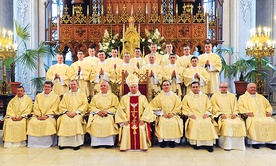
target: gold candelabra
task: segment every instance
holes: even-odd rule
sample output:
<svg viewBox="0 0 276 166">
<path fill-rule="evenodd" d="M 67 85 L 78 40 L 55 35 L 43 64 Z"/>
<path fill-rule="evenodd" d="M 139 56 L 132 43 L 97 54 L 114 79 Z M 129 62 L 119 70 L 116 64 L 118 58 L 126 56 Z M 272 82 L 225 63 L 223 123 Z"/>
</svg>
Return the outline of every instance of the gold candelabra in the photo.
<svg viewBox="0 0 276 166">
<path fill-rule="evenodd" d="M 256 58 L 258 62 L 258 71 L 256 83 L 257 87 L 257 92 L 266 96 L 265 88 L 266 86 L 266 81 L 262 81 L 261 74 L 261 62 L 263 57 L 273 56 L 274 54 L 274 46 L 275 42 L 271 40 L 270 36 L 271 30 L 270 28 L 263 27 L 263 29 L 260 25 L 258 28 L 250 30 L 250 41 L 247 42 L 246 50 L 246 54 L 250 56 L 252 56 Z"/>
<path fill-rule="evenodd" d="M 2 28 L 2 32 L 0 29 L 0 57 L 2 62 L 3 76 L 3 81 L 1 85 L 0 83 L 0 94 L 9 94 L 10 92 L 10 85 L 7 79 L 6 68 L 5 62 L 8 58 L 13 57 L 16 55 L 17 45 L 18 47 L 17 43 L 13 42 L 13 32 L 9 30 L 3 29 Z"/>
</svg>

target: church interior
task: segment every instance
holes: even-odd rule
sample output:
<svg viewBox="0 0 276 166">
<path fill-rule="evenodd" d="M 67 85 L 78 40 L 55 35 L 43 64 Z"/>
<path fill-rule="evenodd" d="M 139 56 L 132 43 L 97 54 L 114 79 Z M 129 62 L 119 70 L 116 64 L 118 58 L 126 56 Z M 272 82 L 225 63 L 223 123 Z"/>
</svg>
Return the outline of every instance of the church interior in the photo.
<svg viewBox="0 0 276 166">
<path fill-rule="evenodd" d="M 34 100 L 37 94 L 43 91 L 43 84 L 46 79 L 47 70 L 53 65 L 57 64 L 56 55 L 61 52 L 65 64 L 70 65 L 77 61 L 79 50 L 83 51 L 84 56 L 89 56 L 88 51 L 93 47 L 98 54 L 100 50 L 104 51 L 107 59 L 112 57 L 112 48 L 117 48 L 119 58 L 123 59 L 124 53 L 128 52 L 131 58 L 135 57 L 135 51 L 138 47 L 141 51 L 141 57 L 151 53 L 151 43 L 156 44 L 158 53 L 163 56 L 168 52 L 165 47 L 168 43 L 172 45 L 174 54 L 178 57 L 183 56 L 183 47 L 188 46 L 193 56 L 198 57 L 205 52 L 205 44 L 210 42 L 213 47 L 212 52 L 220 56 L 223 67 L 219 73 L 219 82 L 226 82 L 229 86 L 229 91 L 239 97 L 245 93 L 247 84 L 252 82 L 256 83 L 256 91 L 268 100 L 272 107 L 272 118 L 276 120 L 276 59 L 274 55 L 276 32 L 276 0 L 224 0 L 0 0 L 0 56 L 1 60 L 0 77 L 0 134 L 3 134 L 4 117 L 8 103 L 17 93 L 12 91 L 13 82 L 17 82 L 24 86 L 25 93 Z M 7 166 L 23 165 L 27 166 L 38 165 L 52 166 L 56 165 L 73 166 L 96 165 L 122 165 L 164 165 L 168 166 L 179 165 L 246 165 L 271 166 L 275 165 L 276 151 L 262 145 L 259 150 L 246 143 L 245 150 L 225 150 L 216 144 L 212 153 L 201 149 L 196 150 L 189 145 L 186 138 L 182 137 L 180 143 L 174 148 L 161 148 L 155 139 L 147 151 L 132 150 L 122 153 L 117 145 L 111 148 L 95 148 L 91 147 L 88 140 L 79 150 L 65 149 L 61 151 L 57 145 L 47 148 L 30 148 L 26 147 L 10 148 L 4 148 L 3 138 L 0 138 L 0 165 Z M 114 93 L 120 97 L 130 91 L 124 92 L 128 87 L 126 85 Z M 122 75 L 122 82 L 126 83 L 125 79 Z M 242 91 L 237 89 L 243 85 Z M 25 56 L 33 53 L 38 55 Z M 89 96 L 89 101 L 93 98 Z"/>
</svg>

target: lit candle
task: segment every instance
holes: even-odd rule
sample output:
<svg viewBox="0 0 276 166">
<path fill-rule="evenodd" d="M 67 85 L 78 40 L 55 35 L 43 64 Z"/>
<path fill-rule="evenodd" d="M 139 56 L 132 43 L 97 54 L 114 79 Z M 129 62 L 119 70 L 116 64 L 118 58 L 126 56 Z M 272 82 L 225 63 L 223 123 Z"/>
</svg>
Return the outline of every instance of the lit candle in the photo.
<svg viewBox="0 0 276 166">
<path fill-rule="evenodd" d="M 163 13 L 163 5 L 161 5 L 160 12 L 162 16 Z"/>
<path fill-rule="evenodd" d="M 261 35 L 261 27 L 259 27 L 258 30 L 258 35 Z"/>
<path fill-rule="evenodd" d="M 176 9 L 175 10 L 177 15 L 178 13 L 178 4 L 176 4 Z"/>
<path fill-rule="evenodd" d="M 116 6 L 116 13 L 118 16 L 118 3 Z"/>
<path fill-rule="evenodd" d="M 18 44 L 15 42 L 13 46 L 14 50 L 16 51 L 18 47 Z"/>
<path fill-rule="evenodd" d="M 147 5 L 146 3 L 146 7 L 145 11 L 146 9 L 146 13 L 147 15 L 148 11 Z"/>
<path fill-rule="evenodd" d="M 103 16 L 104 12 L 104 6 L 102 4 L 102 10 L 101 11 Z"/>
<path fill-rule="evenodd" d="M 132 3 L 131 10 L 131 17 L 133 14 L 133 5 Z"/>
<path fill-rule="evenodd" d="M 6 45 L 6 51 L 8 51 L 8 45 Z"/>
<path fill-rule="evenodd" d="M 89 16 L 89 5 L 87 5 L 87 16 Z"/>
</svg>

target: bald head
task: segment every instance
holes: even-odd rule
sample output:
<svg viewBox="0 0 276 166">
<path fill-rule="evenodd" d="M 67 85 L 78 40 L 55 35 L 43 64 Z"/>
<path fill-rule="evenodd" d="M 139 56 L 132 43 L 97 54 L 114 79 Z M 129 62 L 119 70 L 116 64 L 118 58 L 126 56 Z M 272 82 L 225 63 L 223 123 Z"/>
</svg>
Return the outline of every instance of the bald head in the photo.
<svg viewBox="0 0 276 166">
<path fill-rule="evenodd" d="M 107 82 L 103 80 L 103 81 L 100 82 L 100 89 L 102 93 L 102 94 L 106 94 L 108 90 L 109 85 L 108 82 Z"/>
<path fill-rule="evenodd" d="M 219 88 L 220 92 L 224 94 L 227 93 L 228 89 L 228 84 L 225 82 L 221 82 Z"/>
<path fill-rule="evenodd" d="M 249 83 L 247 86 L 247 92 L 248 92 L 253 95 L 254 94 L 256 94 L 256 84 L 254 83 Z"/>
</svg>

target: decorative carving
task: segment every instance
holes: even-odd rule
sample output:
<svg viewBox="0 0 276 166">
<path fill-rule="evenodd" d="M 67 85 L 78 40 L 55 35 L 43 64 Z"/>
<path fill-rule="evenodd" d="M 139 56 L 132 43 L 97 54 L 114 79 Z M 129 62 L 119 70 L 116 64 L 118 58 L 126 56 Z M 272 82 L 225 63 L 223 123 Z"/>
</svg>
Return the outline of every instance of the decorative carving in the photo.
<svg viewBox="0 0 276 166">
<path fill-rule="evenodd" d="M 122 13 L 119 17 L 119 23 L 124 23 L 128 22 L 129 17 L 130 17 L 127 13 L 125 4 L 124 3 Z"/>
<path fill-rule="evenodd" d="M 192 38 L 202 38 L 206 37 L 206 32 L 205 34 L 206 30 L 206 26 L 204 24 L 202 25 L 193 25 L 192 28 L 193 29 Z"/>
<path fill-rule="evenodd" d="M 142 11 L 141 13 L 141 8 L 140 4 L 139 4 L 137 13 L 134 15 L 134 17 L 136 21 L 136 22 L 141 23 L 145 23 L 145 15 L 143 15 Z"/>
<path fill-rule="evenodd" d="M 78 39 L 86 39 L 87 38 L 86 27 L 81 26 L 77 26 L 75 31 L 76 33 L 75 32 L 76 36 L 74 36 Z"/>
<path fill-rule="evenodd" d="M 96 5 L 95 5 L 93 9 L 93 13 L 90 17 L 89 15 L 89 21 L 90 19 L 89 23 L 92 24 L 100 24 L 101 22 L 101 17 L 102 16 L 98 15 L 98 9 Z"/>
<path fill-rule="evenodd" d="M 101 26 L 90 26 L 89 28 L 88 26 L 88 31 L 89 39 L 100 39 L 102 36 L 100 32 L 101 32 Z"/>
<path fill-rule="evenodd" d="M 171 25 L 167 26 L 165 26 L 164 29 L 164 36 L 166 39 L 169 38 L 175 38 L 176 36 L 175 37 L 176 31 L 176 30 L 175 26 Z"/>
<path fill-rule="evenodd" d="M 180 25 L 178 32 L 178 36 L 176 37 L 181 38 L 190 38 L 191 36 L 191 26 L 185 25 L 181 26 Z"/>
<path fill-rule="evenodd" d="M 150 15 L 149 19 L 149 23 L 160 23 L 160 17 L 157 12 L 156 7 L 154 4 L 152 8 L 152 13 Z"/>
<path fill-rule="evenodd" d="M 167 13 L 163 18 L 163 23 L 174 23 L 175 21 L 175 17 L 172 13 L 174 12 L 172 12 L 172 8 L 169 4 L 168 8 L 168 12 Z"/>
<path fill-rule="evenodd" d="M 61 26 L 60 29 L 60 40 L 68 40 L 73 39 L 73 33 L 74 35 L 73 31 L 73 28 L 69 26 Z"/>
<path fill-rule="evenodd" d="M 18 5 L 17 6 L 18 12 L 19 10 L 18 14 L 20 14 L 20 18 L 22 19 L 20 19 L 22 24 L 24 24 L 24 22 L 26 19 L 26 12 L 29 7 L 29 0 L 17 0 Z"/>
<path fill-rule="evenodd" d="M 63 24 L 72 24 L 72 17 L 69 15 L 68 10 L 67 4 L 64 9 L 64 12 L 61 18 L 60 23 Z"/>
<path fill-rule="evenodd" d="M 109 4 L 106 16 L 104 18 L 104 23 L 107 23 L 112 24 L 110 23 L 115 23 L 115 18 L 111 10 L 111 5 Z"/>
<path fill-rule="evenodd" d="M 205 19 L 204 12 L 203 14 L 201 10 L 202 6 L 199 5 L 198 7 L 198 11 L 194 17 L 194 23 L 205 23 Z"/>
<path fill-rule="evenodd" d="M 75 13 L 74 19 L 74 23 L 77 24 L 86 24 L 87 22 L 86 18 L 82 12 L 82 8 L 80 4 L 79 6 L 75 6 L 73 7 L 76 14 Z"/>
<path fill-rule="evenodd" d="M 248 12 L 248 10 L 251 10 L 252 3 L 251 0 L 240 0 L 240 4 L 242 9 L 243 17 L 242 17 L 245 22 L 246 22 L 246 16 Z"/>
</svg>

